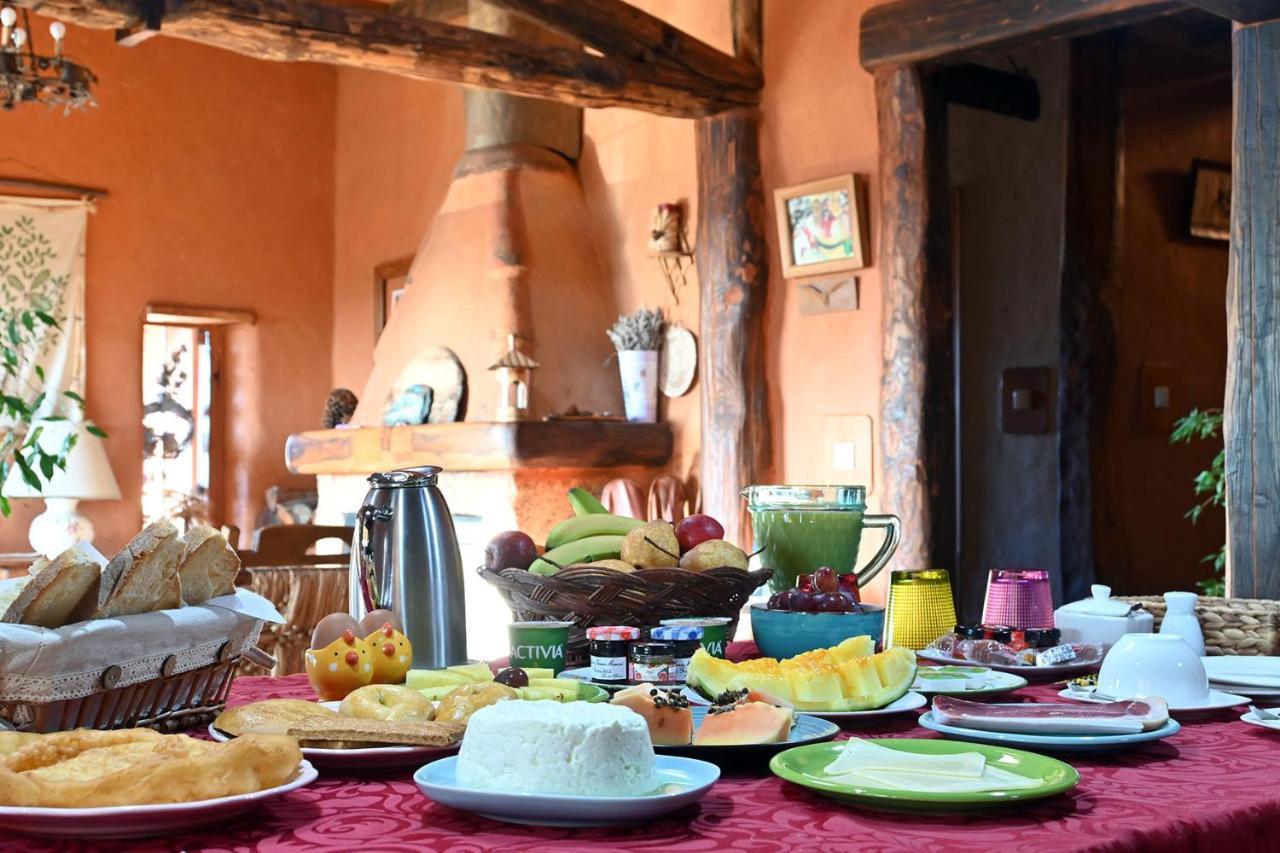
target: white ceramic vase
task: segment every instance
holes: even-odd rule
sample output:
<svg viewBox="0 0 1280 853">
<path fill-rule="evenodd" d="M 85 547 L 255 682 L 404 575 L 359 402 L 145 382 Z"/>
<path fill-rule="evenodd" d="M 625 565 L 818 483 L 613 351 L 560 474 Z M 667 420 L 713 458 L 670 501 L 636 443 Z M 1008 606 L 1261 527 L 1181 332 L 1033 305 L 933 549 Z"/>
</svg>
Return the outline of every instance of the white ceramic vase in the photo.
<svg viewBox="0 0 1280 853">
<path fill-rule="evenodd" d="M 1167 605 L 1167 610 L 1158 633 L 1180 636 L 1199 656 L 1205 656 L 1205 647 L 1202 630 L 1195 612 L 1197 594 L 1189 592 L 1168 592 L 1163 595 Z"/>
<path fill-rule="evenodd" d="M 657 422 L 657 399 L 659 364 L 659 351 L 619 351 L 617 354 L 624 401 L 625 416 L 629 422 Z"/>
</svg>

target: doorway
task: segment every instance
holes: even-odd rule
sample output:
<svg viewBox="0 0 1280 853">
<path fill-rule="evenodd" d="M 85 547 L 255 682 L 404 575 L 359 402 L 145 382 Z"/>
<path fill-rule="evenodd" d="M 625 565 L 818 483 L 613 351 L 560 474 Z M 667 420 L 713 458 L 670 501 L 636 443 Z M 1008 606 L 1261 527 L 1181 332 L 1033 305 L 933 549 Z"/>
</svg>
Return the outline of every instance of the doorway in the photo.
<svg viewBox="0 0 1280 853">
<path fill-rule="evenodd" d="M 930 279 L 926 281 L 926 302 L 946 309 L 945 330 L 931 334 L 927 443 L 934 466 L 931 512 L 935 564 L 953 566 L 961 618 L 979 618 L 988 570 L 997 566 L 1048 568 L 1058 603 L 1084 597 L 1095 580 L 1112 586 L 1117 594 L 1149 594 L 1188 588 L 1213 575 L 1210 561 L 1225 539 L 1223 512 L 1210 502 L 1195 525 L 1184 514 L 1206 496 L 1194 494 L 1198 472 L 1211 470 L 1222 444 L 1215 436 L 1185 444 L 1169 443 L 1176 423 L 1191 410 L 1221 409 L 1225 383 L 1227 242 L 1191 232 L 1191 208 L 1198 164 L 1229 162 L 1231 145 L 1231 56 L 1229 24 L 1213 16 L 1188 12 L 1080 39 L 1047 42 L 968 60 L 1034 82 L 1038 110 L 963 106 L 936 85 L 926 85 L 931 132 Z M 941 199 L 950 215 L 937 215 Z"/>
</svg>

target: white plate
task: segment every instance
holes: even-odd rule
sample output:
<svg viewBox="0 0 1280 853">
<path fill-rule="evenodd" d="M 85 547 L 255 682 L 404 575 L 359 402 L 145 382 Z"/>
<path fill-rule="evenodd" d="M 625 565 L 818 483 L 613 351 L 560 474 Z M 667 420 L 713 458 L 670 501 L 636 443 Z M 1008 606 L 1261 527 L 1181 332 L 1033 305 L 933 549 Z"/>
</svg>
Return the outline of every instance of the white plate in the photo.
<svg viewBox="0 0 1280 853">
<path fill-rule="evenodd" d="M 830 712 L 808 709 L 798 710 L 797 712 L 830 720 L 847 722 L 861 720 L 868 720 L 884 716 L 915 710 L 928 705 L 928 699 L 920 693 L 914 692 L 908 692 L 901 697 L 883 708 L 861 711 L 834 711 Z"/>
<path fill-rule="evenodd" d="M 591 671 L 589 667 L 563 670 L 557 677 L 573 679 L 593 684 L 610 691 L 620 690 L 633 685 L 603 683 L 594 681 L 591 676 Z M 689 700 L 691 704 L 709 706 L 710 702 L 692 689 L 682 684 L 659 685 L 658 686 L 680 687 L 682 692 Z"/>
<path fill-rule="evenodd" d="M 929 685 L 928 680 L 921 681 L 918 677 L 912 687 L 913 691 L 928 695 L 970 696 L 1005 692 L 1018 689 L 1028 684 L 1026 679 L 1014 674 L 994 670 L 976 665 L 971 665 L 977 668 L 985 668 L 987 672 L 972 677 L 984 679 L 981 686 L 967 689 L 938 689 Z M 935 671 L 941 668 L 936 666 L 919 667 L 917 671 Z"/>
<path fill-rule="evenodd" d="M 1091 663 L 1074 663 L 1049 666 L 1006 666 L 982 663 L 950 657 L 931 649 L 917 651 L 917 656 L 937 663 L 962 666 L 982 666 L 997 671 L 1015 674 L 1035 680 L 1043 680 L 1053 678 L 1063 678 L 1094 671 L 1100 668 L 1101 660 Z"/>
<path fill-rule="evenodd" d="M 1207 702 L 1189 706 L 1169 706 L 1169 714 L 1207 712 L 1230 708 L 1249 703 L 1249 699 L 1244 696 L 1211 689 Z M 1057 693 L 1060 697 L 1080 702 L 1100 704 L 1118 700 L 1096 698 L 1092 697 L 1093 689 L 1076 689 L 1066 688 Z M 1128 701 L 1126 698 L 1118 701 Z"/>
<path fill-rule="evenodd" d="M 1177 733 L 1182 726 L 1175 720 L 1171 719 L 1155 730 L 1126 734 L 1084 735 L 1041 735 L 1022 733 L 998 732 L 944 724 L 934 720 L 932 710 L 922 715 L 919 720 L 921 726 L 943 734 L 953 739 L 1004 746 L 1011 746 L 1038 751 L 1059 752 L 1102 753 L 1117 752 L 1136 744 L 1165 738 Z"/>
<path fill-rule="evenodd" d="M 1200 658 L 1211 682 L 1242 687 L 1246 686 L 1280 690 L 1280 658 L 1261 656 L 1207 656 Z"/>
<path fill-rule="evenodd" d="M 40 836 L 70 838 L 137 838 L 163 835 L 227 820 L 251 809 L 263 801 L 278 797 L 309 784 L 317 778 L 318 773 L 310 763 L 304 759 L 292 779 L 278 786 L 252 793 L 186 803 L 90 808 L 35 808 L 0 806 L 0 828 Z"/>
<path fill-rule="evenodd" d="M 1215 689 L 1247 696 L 1251 698 L 1264 699 L 1280 699 L 1280 689 L 1238 684 L 1232 684 L 1210 681 L 1210 690 Z"/>
<path fill-rule="evenodd" d="M 501 793 L 461 787 L 456 780 L 456 756 L 437 760 L 419 769 L 414 775 L 414 782 L 422 793 L 434 801 L 444 805 L 473 812 L 492 819 L 511 823 L 566 827 L 605 826 L 646 821 L 695 803 L 709 790 L 719 777 L 720 768 L 708 762 L 682 757 L 659 755 L 655 758 L 658 786 L 674 788 L 668 792 L 632 797 L 598 797 Z"/>
<path fill-rule="evenodd" d="M 1239 718 L 1248 724 L 1265 728 L 1274 731 L 1280 731 L 1280 720 L 1259 720 L 1251 709 Z"/>
<path fill-rule="evenodd" d="M 427 761 L 454 754 L 458 751 L 460 744 L 444 747 L 397 745 L 352 749 L 332 749 L 308 747 L 302 747 L 303 756 L 315 766 L 332 769 L 372 769 L 419 765 Z M 228 741 L 230 737 L 210 724 L 207 729 L 210 737 L 218 742 Z M 318 703 L 336 712 L 341 703 L 336 700 Z"/>
</svg>

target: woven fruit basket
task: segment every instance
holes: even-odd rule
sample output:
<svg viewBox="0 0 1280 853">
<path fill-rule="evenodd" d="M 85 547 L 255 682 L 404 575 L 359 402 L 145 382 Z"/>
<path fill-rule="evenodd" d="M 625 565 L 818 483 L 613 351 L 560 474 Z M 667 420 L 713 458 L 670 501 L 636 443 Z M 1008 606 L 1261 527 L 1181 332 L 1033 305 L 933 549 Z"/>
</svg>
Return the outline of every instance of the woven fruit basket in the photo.
<svg viewBox="0 0 1280 853">
<path fill-rule="evenodd" d="M 1273 600 L 1209 597 L 1199 596 L 1195 609 L 1204 637 L 1207 655 L 1280 655 L 1280 601 Z M 1158 630 L 1167 609 L 1165 601 L 1159 596 L 1118 597 L 1124 601 L 1141 605 L 1154 616 L 1154 628 Z"/>
<path fill-rule="evenodd" d="M 596 625 L 630 625 L 643 628 L 656 626 L 664 619 L 691 617 L 730 617 L 729 634 L 732 638 L 740 612 L 752 592 L 770 579 L 772 569 L 749 571 L 728 567 L 696 572 L 675 568 L 653 569 L 624 572 L 586 566 L 566 569 L 548 577 L 515 568 L 495 570 L 480 568 L 477 573 L 499 590 L 517 621 L 564 621 L 573 623 L 566 652 L 566 666 L 575 667 L 588 664 L 588 647 L 584 629 Z"/>
</svg>

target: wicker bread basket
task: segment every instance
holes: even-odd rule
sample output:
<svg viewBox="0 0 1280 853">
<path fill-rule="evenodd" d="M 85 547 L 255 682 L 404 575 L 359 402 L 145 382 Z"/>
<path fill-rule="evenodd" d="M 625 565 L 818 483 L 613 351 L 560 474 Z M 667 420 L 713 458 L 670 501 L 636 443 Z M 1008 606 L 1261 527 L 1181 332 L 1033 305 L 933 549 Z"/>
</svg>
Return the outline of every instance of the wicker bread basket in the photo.
<svg viewBox="0 0 1280 853">
<path fill-rule="evenodd" d="M 567 667 L 583 666 L 589 662 L 585 628 L 595 625 L 629 625 L 641 628 L 657 626 L 664 619 L 687 617 L 730 617 L 729 637 L 733 636 L 740 611 L 753 591 L 769 580 L 773 570 L 763 569 L 750 572 L 735 568 L 719 568 L 697 573 L 679 568 L 641 570 L 628 573 L 593 567 L 568 568 L 549 577 L 514 568 L 495 570 L 480 568 L 479 575 L 499 590 L 517 621 L 572 621 L 566 655 Z"/>
<path fill-rule="evenodd" d="M 1207 655 L 1280 655 L 1280 601 L 1273 600 L 1209 597 L 1199 596 L 1195 609 L 1204 637 Z M 1154 615 L 1154 626 L 1157 631 L 1166 612 L 1166 602 L 1159 596 L 1117 597 L 1123 601 L 1139 604 Z"/>
</svg>

